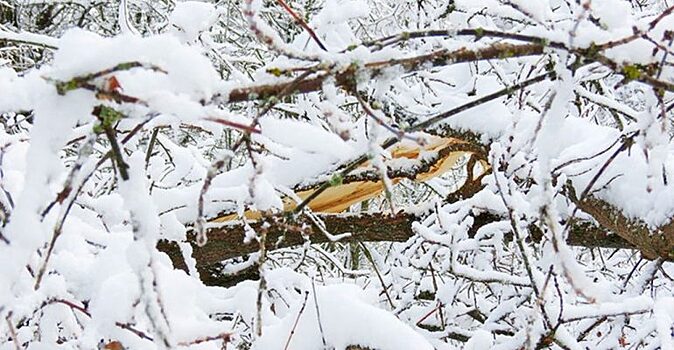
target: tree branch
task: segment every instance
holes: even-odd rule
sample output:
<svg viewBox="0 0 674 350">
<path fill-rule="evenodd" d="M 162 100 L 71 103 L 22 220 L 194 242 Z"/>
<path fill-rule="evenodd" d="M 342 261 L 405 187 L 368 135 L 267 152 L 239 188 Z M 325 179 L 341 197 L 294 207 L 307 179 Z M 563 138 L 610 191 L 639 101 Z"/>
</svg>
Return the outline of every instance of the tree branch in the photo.
<svg viewBox="0 0 674 350">
<path fill-rule="evenodd" d="M 640 250 L 643 256 L 648 259 L 653 259 L 660 258 L 670 261 L 674 261 L 674 222 L 665 225 L 657 228 L 649 228 L 647 224 L 638 219 L 629 219 L 616 207 L 591 195 L 581 201 L 574 200 L 574 203 L 584 212 L 590 215 L 601 225 L 607 229 L 612 231 L 625 240 Z"/>
<path fill-rule="evenodd" d="M 293 80 L 280 83 L 260 85 L 234 89 L 223 95 L 215 95 L 214 99 L 230 103 L 254 100 L 262 100 L 279 95 L 280 92 L 290 88 L 289 94 L 319 91 L 327 78 L 334 75 L 335 85 L 342 87 L 351 86 L 356 80 L 358 75 L 364 71 L 369 73 L 371 77 L 375 77 L 383 73 L 384 69 L 400 66 L 406 73 L 431 66 L 444 66 L 452 64 L 493 59 L 499 59 L 539 55 L 543 53 L 545 46 L 538 44 L 521 44 L 521 45 L 498 43 L 485 48 L 474 50 L 460 49 L 455 51 L 441 50 L 427 54 L 408 58 L 386 60 L 367 63 L 360 67 L 353 65 L 343 71 L 335 73 L 331 72 L 317 73 L 318 75 L 304 80 L 292 86 Z"/>
<path fill-rule="evenodd" d="M 334 235 L 348 233 L 352 234 L 339 242 L 404 242 L 415 235 L 411 227 L 413 222 L 420 219 L 411 213 L 399 213 L 394 215 L 376 214 L 328 214 L 320 216 L 326 226 L 327 231 Z M 257 241 L 245 242 L 246 230 L 242 224 L 228 223 L 222 226 L 208 229 L 209 243 L 203 247 L 199 247 L 193 234 L 189 234 L 189 241 L 193 248 L 193 256 L 196 260 L 203 281 L 208 284 L 221 284 L 224 280 L 212 275 L 213 266 L 225 260 L 253 253 L 260 249 Z M 253 230 L 266 230 L 267 239 L 266 244 L 268 250 L 298 246 L 304 244 L 306 236 L 313 243 L 326 243 L 331 241 L 304 215 L 300 215 L 293 223 L 276 215 L 251 224 Z M 588 221 L 577 221 L 571 228 L 567 243 L 572 246 L 631 249 L 635 246 L 620 237 Z M 169 255 L 176 268 L 187 269 L 177 244 L 163 241 L 158 244 L 159 249 Z M 499 216 L 489 213 L 475 215 L 473 227 L 468 232 L 472 238 L 479 228 L 487 224 L 505 219 Z M 532 241 L 542 240 L 542 232 L 532 224 Z M 255 277 L 254 273 L 247 277 Z"/>
<path fill-rule="evenodd" d="M 504 33 L 479 29 L 462 30 L 459 34 L 474 36 L 479 39 L 484 35 L 523 41 L 527 44 L 517 44 L 497 42 L 483 48 L 472 50 L 464 48 L 454 51 L 450 51 L 445 49 L 418 56 L 365 63 L 361 66 L 352 65 L 341 71 L 331 71 L 334 67 L 327 67 L 323 64 L 299 69 L 311 72 L 312 70 L 317 74 L 293 86 L 294 80 L 277 83 L 237 88 L 227 92 L 214 95 L 213 100 L 224 103 L 229 103 L 268 99 L 279 95 L 281 91 L 289 90 L 288 94 L 305 93 L 319 91 L 327 78 L 334 76 L 336 86 L 343 87 L 353 86 L 359 75 L 366 71 L 372 79 L 383 73 L 386 68 L 399 67 L 405 72 L 409 72 L 439 66 L 447 66 L 452 64 L 494 59 L 502 59 L 541 55 L 549 48 L 563 50 L 578 56 L 580 65 L 596 62 L 608 67 L 615 73 L 624 75 L 626 81 L 633 80 L 649 85 L 655 88 L 674 92 L 674 84 L 653 76 L 646 68 L 636 65 L 626 65 L 616 62 L 599 52 L 619 44 L 610 42 L 597 45 L 593 44 L 586 48 L 570 48 L 559 42 L 551 42 L 544 38 L 510 33 Z M 439 33 L 418 33 L 422 36 L 427 35 L 440 34 L 445 35 L 449 32 L 444 31 Z M 409 40 L 410 33 L 402 33 L 401 36 Z M 293 71 L 291 70 L 279 71 L 279 73 Z"/>
</svg>

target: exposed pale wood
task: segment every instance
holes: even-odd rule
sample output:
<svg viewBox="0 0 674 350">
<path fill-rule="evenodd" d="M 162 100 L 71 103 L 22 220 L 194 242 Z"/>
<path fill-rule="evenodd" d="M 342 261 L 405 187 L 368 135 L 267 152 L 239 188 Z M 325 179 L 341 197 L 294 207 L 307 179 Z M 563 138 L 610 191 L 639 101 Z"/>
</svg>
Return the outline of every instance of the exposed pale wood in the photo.
<svg viewBox="0 0 674 350">
<path fill-rule="evenodd" d="M 385 189 L 382 181 L 359 181 L 357 182 L 347 183 L 329 188 L 310 203 L 309 206 L 314 212 L 331 213 L 337 213 L 345 211 L 352 205 L 377 196 Z M 448 139 L 433 137 L 431 142 L 422 148 L 417 145 L 398 145 L 391 152 L 393 159 L 418 159 L 422 152 L 437 152 L 441 153 L 452 145 L 462 141 L 454 139 Z M 432 165 L 428 171 L 416 174 L 416 181 L 426 181 L 442 174 L 448 171 L 457 165 L 457 161 L 468 153 L 461 151 L 457 152 L 449 152 L 445 154 Z M 314 191 L 310 190 L 297 193 L 303 200 Z M 397 183 L 401 178 L 392 178 L 392 182 Z M 287 209 L 291 209 L 295 206 L 291 203 Z M 367 164 L 363 167 L 370 168 L 371 164 Z"/>
<path fill-rule="evenodd" d="M 457 162 L 462 158 L 471 153 L 465 147 L 458 150 L 454 146 L 468 143 L 454 138 L 443 138 L 435 136 L 429 136 L 427 142 L 423 147 L 412 142 L 408 142 L 397 145 L 391 150 L 391 156 L 395 160 L 405 159 L 429 162 L 426 171 L 414 172 L 413 176 L 415 181 L 426 181 L 442 174 L 457 166 Z M 313 212 L 328 213 L 338 213 L 344 211 L 353 205 L 380 195 L 384 191 L 384 186 L 378 174 L 375 173 L 375 180 L 368 176 L 362 176 L 362 181 L 349 181 L 330 188 L 326 190 L 310 202 L 309 206 Z M 374 171 L 370 163 L 366 163 L 357 170 L 352 178 L 359 179 L 358 172 Z M 410 178 L 406 173 L 394 171 L 392 175 L 400 175 L 391 179 L 393 183 L 397 183 L 404 177 Z M 309 189 L 295 193 L 303 200 L 313 193 L 315 189 Z M 215 219 L 211 222 L 225 222 L 235 219 L 236 215 L 226 215 Z M 291 200 L 286 198 L 284 209 L 287 213 L 297 205 Z M 261 215 L 257 212 L 247 211 L 245 216 L 250 219 L 258 219 Z M 426 154 L 438 154 L 430 160 L 422 159 Z"/>
</svg>

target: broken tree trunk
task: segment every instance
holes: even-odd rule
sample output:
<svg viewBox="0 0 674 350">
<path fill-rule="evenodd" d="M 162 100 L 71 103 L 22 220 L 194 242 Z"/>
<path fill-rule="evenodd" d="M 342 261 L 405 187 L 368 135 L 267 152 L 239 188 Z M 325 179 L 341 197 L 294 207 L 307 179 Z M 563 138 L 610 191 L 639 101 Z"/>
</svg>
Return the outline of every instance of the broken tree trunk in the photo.
<svg viewBox="0 0 674 350">
<path fill-rule="evenodd" d="M 326 214 L 343 212 L 352 205 L 380 194 L 384 189 L 379 172 L 373 169 L 369 163 L 364 163 L 349 175 L 322 192 L 309 203 L 309 207 L 316 212 L 325 224 L 325 230 L 333 235 L 351 234 L 341 242 L 403 242 L 413 237 L 412 223 L 420 218 L 408 213 L 400 213 L 395 215 L 375 214 Z M 672 223 L 654 233 L 639 222 L 627 220 L 617 209 L 592 196 L 580 202 L 570 190 L 566 195 L 583 211 L 592 216 L 598 223 L 576 219 L 570 227 L 567 243 L 574 246 L 626 249 L 638 249 L 648 259 L 661 258 L 674 261 Z M 425 181 L 457 167 L 458 161 L 473 154 L 474 160 L 468 163 L 469 181 L 460 189 L 450 196 L 455 200 L 472 196 L 482 188 L 479 177 L 474 177 L 471 170 L 476 161 L 480 161 L 487 170 L 485 146 L 455 138 L 430 137 L 422 148 L 414 143 L 398 144 L 391 152 L 392 157 L 405 166 L 388 165 L 387 174 L 394 183 L 404 178 L 419 181 Z M 256 241 L 245 243 L 247 229 L 241 223 L 235 223 L 235 215 L 223 215 L 211 221 L 211 228 L 207 229 L 208 243 L 202 247 L 197 246 L 193 234 L 188 237 L 202 280 L 208 284 L 227 285 L 227 277 L 213 273 L 214 267 L 224 260 L 242 256 L 258 251 L 260 247 Z M 267 230 L 266 249 L 270 250 L 301 245 L 308 241 L 312 243 L 327 243 L 329 239 L 306 214 L 292 215 L 282 214 L 264 217 L 261 221 L 259 213 L 246 211 L 246 218 L 256 220 L 249 225 L 254 231 Z M 168 254 L 177 268 L 188 269 L 177 245 L 161 241 L 159 248 Z M 488 213 L 474 215 L 474 223 L 469 233 L 470 237 L 481 227 L 492 222 L 503 220 L 500 216 Z M 536 225 L 530 225 L 530 239 L 535 242 L 543 240 L 544 233 Z M 301 200 L 309 197 L 316 190 L 311 188 L 296 189 Z M 285 205 L 286 213 L 290 213 L 296 204 L 287 199 Z M 248 277 L 255 277 L 256 270 L 252 269 Z"/>
<path fill-rule="evenodd" d="M 410 213 L 399 213 L 395 215 L 376 214 L 324 214 L 319 217 L 325 224 L 325 229 L 333 235 L 351 233 L 339 242 L 404 242 L 416 235 L 412 228 L 412 223 L 420 218 Z M 245 244 L 246 229 L 243 225 L 230 222 L 208 230 L 209 243 L 202 247 L 196 246 L 194 234 L 188 237 L 193 249 L 192 255 L 195 260 L 202 279 L 206 284 L 221 285 L 228 281 L 228 277 L 213 276 L 214 266 L 225 260 L 253 253 L 259 251 L 259 243 L 254 240 Z M 267 251 L 303 245 L 308 239 L 311 243 L 326 243 L 331 241 L 307 216 L 300 216 L 292 222 L 281 216 L 273 216 L 250 224 L 254 231 L 265 230 Z M 573 246 L 634 249 L 634 246 L 620 237 L 588 221 L 578 221 L 571 227 L 567 243 Z M 161 242 L 158 247 L 168 254 L 177 268 L 187 269 L 180 250 L 175 243 Z M 475 216 L 473 226 L 469 231 L 469 236 L 473 236 L 478 229 L 486 224 L 505 219 L 493 214 L 484 213 Z M 536 226 L 531 225 L 531 241 L 541 241 L 544 235 Z"/>
</svg>

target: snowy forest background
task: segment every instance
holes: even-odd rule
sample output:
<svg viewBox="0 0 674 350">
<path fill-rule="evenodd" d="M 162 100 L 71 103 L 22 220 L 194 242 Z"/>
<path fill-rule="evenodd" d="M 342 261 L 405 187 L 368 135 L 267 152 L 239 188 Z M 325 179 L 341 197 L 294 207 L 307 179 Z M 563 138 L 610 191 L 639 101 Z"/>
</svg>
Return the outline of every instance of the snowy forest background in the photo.
<svg viewBox="0 0 674 350">
<path fill-rule="evenodd" d="M 615 349 L 674 349 L 674 26 L 674 4 L 669 0 L 385 0 L 73 1 L 0 0 L 0 309 L 0 349 Z"/>
</svg>

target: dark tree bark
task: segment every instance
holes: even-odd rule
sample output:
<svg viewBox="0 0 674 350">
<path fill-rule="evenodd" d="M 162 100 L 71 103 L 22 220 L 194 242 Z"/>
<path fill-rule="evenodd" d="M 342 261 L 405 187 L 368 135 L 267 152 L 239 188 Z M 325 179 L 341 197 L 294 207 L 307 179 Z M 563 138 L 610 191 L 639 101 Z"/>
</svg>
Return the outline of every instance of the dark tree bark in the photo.
<svg viewBox="0 0 674 350">
<path fill-rule="evenodd" d="M 217 285 L 230 285 L 243 279 L 257 278 L 257 268 L 249 269 L 236 276 L 223 276 L 219 274 L 217 266 L 221 261 L 250 254 L 259 250 L 258 241 L 244 243 L 246 231 L 243 225 L 228 223 L 221 227 L 208 229 L 208 243 L 202 247 L 197 246 L 193 234 L 189 238 L 201 277 L 206 284 Z M 351 236 L 343 238 L 339 242 L 403 242 L 413 237 L 412 223 L 420 218 L 408 213 L 392 215 L 378 214 L 347 214 L 320 215 L 320 219 L 325 223 L 326 229 L 332 236 L 351 232 Z M 308 239 L 313 243 L 326 243 L 331 241 L 315 224 L 310 222 L 306 216 L 301 216 L 292 222 L 279 217 L 273 217 L 250 224 L 253 230 L 267 230 L 266 249 L 271 250 L 302 245 Z M 628 249 L 635 249 L 633 244 L 589 221 L 577 221 L 571 227 L 567 243 L 574 246 Z M 180 251 L 175 243 L 161 242 L 158 247 L 170 256 L 176 268 L 187 269 Z M 473 227 L 469 230 L 469 236 L 473 236 L 480 227 L 493 222 L 506 219 L 497 215 L 486 213 L 475 215 Z M 529 241 L 539 242 L 544 239 L 543 234 L 537 226 L 531 225 Z"/>
</svg>

